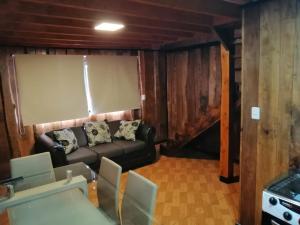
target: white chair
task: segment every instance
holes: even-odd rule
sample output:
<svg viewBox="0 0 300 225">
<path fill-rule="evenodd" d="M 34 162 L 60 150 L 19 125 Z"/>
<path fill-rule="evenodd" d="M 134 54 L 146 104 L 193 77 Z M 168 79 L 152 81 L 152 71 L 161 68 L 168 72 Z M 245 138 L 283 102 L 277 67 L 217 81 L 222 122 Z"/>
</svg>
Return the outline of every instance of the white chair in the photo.
<svg viewBox="0 0 300 225">
<path fill-rule="evenodd" d="M 134 224 L 141 225 L 149 225 L 154 224 L 153 216 L 154 212 L 157 193 L 157 185 L 152 182 L 144 177 L 138 174 L 133 171 L 129 171 L 128 175 L 128 179 L 122 203 L 121 214 L 122 225 L 130 225 Z"/>
<path fill-rule="evenodd" d="M 18 181 L 14 186 L 15 191 L 20 191 L 31 188 L 46 184 L 51 183 L 56 181 L 54 172 L 51 159 L 49 151 L 44 153 L 31 155 L 29 156 L 12 159 L 10 161 L 11 174 L 12 178 L 23 177 L 23 181 Z"/>
<path fill-rule="evenodd" d="M 97 182 L 97 192 L 99 204 L 99 208 L 115 222 L 119 223 L 120 219 L 119 218 L 119 195 L 120 179 L 122 171 L 122 167 L 117 164 L 111 160 L 105 157 L 102 157 L 100 167 L 99 174 Z"/>
</svg>

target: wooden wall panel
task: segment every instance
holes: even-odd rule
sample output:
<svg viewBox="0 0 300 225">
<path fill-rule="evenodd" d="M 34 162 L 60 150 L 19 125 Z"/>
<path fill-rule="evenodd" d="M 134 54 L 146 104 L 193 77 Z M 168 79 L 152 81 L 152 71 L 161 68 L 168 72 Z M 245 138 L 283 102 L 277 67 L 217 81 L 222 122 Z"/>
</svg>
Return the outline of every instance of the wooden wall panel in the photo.
<svg viewBox="0 0 300 225">
<path fill-rule="evenodd" d="M 3 96 L 5 112 L 6 119 L 8 130 L 9 137 L 11 145 L 12 150 L 11 157 L 19 157 L 25 148 L 26 149 L 28 148 L 22 144 L 22 141 L 27 139 L 28 136 L 25 135 L 21 136 L 18 131 L 18 127 L 17 126 L 15 117 L 17 112 L 15 101 L 18 101 L 15 97 L 17 90 L 14 84 L 15 80 L 9 75 L 14 73 L 14 65 L 12 59 L 7 57 L 13 53 L 24 53 L 24 49 L 14 48 L 6 49 L 8 48 L 0 48 L 1 55 L 5 58 L 5 61 L 1 61 L 1 65 L 0 66 L 6 68 L 1 74 L 1 84 L 3 91 Z"/>
<path fill-rule="evenodd" d="M 10 169 L 9 162 L 11 155 L 11 149 L 8 136 L 7 124 L 6 121 L 5 108 L 3 96 L 3 90 L 1 86 L 0 87 L 0 180 L 9 177 L 10 173 Z M 0 54 L 0 62 L 2 62 L 2 65 L 4 64 L 0 69 L 0 74 L 4 73 L 5 68 L 5 63 L 6 59 L 4 55 Z M 0 80 L 1 82 L 1 78 L 0 76 Z"/>
<path fill-rule="evenodd" d="M 242 120 L 241 153 L 241 225 L 261 225 L 261 200 L 263 188 L 272 180 L 289 169 L 289 167 L 300 154 L 299 147 L 299 115 L 300 71 L 299 62 L 299 25 L 300 12 L 299 8 L 300 2 L 296 0 L 274 0 L 260 3 L 245 9 L 243 19 L 242 94 Z M 256 121 L 250 119 L 250 110 L 252 106 L 259 106 L 261 110 L 260 120 Z"/>
<path fill-rule="evenodd" d="M 168 104 L 168 136 L 170 143 L 176 146 L 186 142 L 195 137 L 202 131 L 212 125 L 215 121 L 219 120 L 220 112 L 221 73 L 220 68 L 220 46 L 203 46 L 198 48 L 188 50 L 168 52 L 167 55 L 167 92 Z"/>
<path fill-rule="evenodd" d="M 291 167 L 296 167 L 300 168 L 300 88 L 294 88 L 296 87 L 300 87 L 300 4 L 298 0 L 297 2 L 297 7 L 294 8 L 298 11 L 296 11 L 296 31 L 295 37 L 296 47 L 294 48 L 296 52 L 295 51 L 294 67 L 294 71 L 292 80 L 293 84 L 292 97 L 292 105 L 291 138 L 290 164 Z"/>
<path fill-rule="evenodd" d="M 140 51 L 139 54 L 140 86 L 141 94 L 145 96 L 145 100 L 141 101 L 142 109 L 142 117 L 144 121 L 156 128 L 156 141 L 159 142 L 167 139 L 167 120 L 166 85 L 166 76 L 165 65 L 166 61 L 164 52 L 152 51 Z"/>
<path fill-rule="evenodd" d="M 258 92 L 259 64 L 260 42 L 259 40 L 260 36 L 260 29 L 258 29 L 260 22 L 259 10 L 255 7 L 251 7 L 243 11 L 243 23 L 242 36 L 243 40 L 242 63 L 242 86 L 241 91 L 242 95 L 241 100 L 241 143 L 240 166 L 240 181 L 241 185 L 240 208 L 240 223 L 244 225 L 254 225 L 255 218 L 256 196 L 256 167 L 257 145 L 257 121 L 251 120 L 250 117 L 250 111 L 252 106 L 258 106 Z M 246 19 L 251 17 L 253 19 Z"/>
</svg>

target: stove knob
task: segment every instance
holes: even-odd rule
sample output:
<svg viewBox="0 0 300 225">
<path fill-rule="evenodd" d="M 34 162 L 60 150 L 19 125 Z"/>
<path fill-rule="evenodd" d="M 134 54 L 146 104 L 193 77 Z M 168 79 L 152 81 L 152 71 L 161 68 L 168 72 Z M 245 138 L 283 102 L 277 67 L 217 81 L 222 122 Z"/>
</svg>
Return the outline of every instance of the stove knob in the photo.
<svg viewBox="0 0 300 225">
<path fill-rule="evenodd" d="M 269 199 L 269 203 L 272 205 L 276 205 L 277 203 L 277 202 L 276 198 L 272 197 L 270 198 Z"/>
<path fill-rule="evenodd" d="M 292 219 L 292 215 L 288 212 L 284 212 L 283 215 L 284 219 L 287 219 L 285 220 L 290 221 Z"/>
</svg>

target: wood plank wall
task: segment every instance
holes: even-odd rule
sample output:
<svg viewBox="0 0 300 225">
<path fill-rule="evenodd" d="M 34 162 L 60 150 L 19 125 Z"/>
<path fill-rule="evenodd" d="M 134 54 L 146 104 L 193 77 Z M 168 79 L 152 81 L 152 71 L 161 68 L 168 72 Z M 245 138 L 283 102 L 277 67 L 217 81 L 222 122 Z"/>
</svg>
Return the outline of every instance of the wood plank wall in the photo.
<svg viewBox="0 0 300 225">
<path fill-rule="evenodd" d="M 9 161 L 11 157 L 11 148 L 8 136 L 8 133 L 6 119 L 4 102 L 3 95 L 3 90 L 0 84 L 0 180 L 6 178 L 10 176 L 9 168 Z M 5 62 L 6 60 L 5 56 L 0 54 L 0 64 L 2 65 L 0 69 L 0 73 L 5 70 L 6 64 Z M 0 77 L 0 82 L 1 80 L 1 75 Z"/>
<path fill-rule="evenodd" d="M 298 162 L 300 157 L 300 57 L 300 2 L 296 0 L 274 0 L 259 3 L 245 8 L 243 14 L 243 26 L 242 81 L 242 122 L 241 145 L 241 200 L 240 221 L 242 225 L 261 225 L 261 199 L 264 186 L 291 167 Z M 250 118 L 250 111 L 252 106 L 259 106 L 261 110 L 261 119 L 257 121 Z"/>
<path fill-rule="evenodd" d="M 167 84 L 166 73 L 165 66 L 166 68 L 166 56 L 164 52 L 152 51 L 139 51 L 140 83 L 141 94 L 145 96 L 145 100 L 141 101 L 142 107 L 142 116 L 143 120 L 149 124 L 155 125 L 156 131 L 156 142 L 160 142 L 167 139 L 168 124 L 167 117 L 167 93 L 166 88 Z"/>
<path fill-rule="evenodd" d="M 221 87 L 220 46 L 207 46 L 186 50 L 175 51 L 167 53 L 167 94 L 168 116 L 168 137 L 171 142 L 185 142 L 185 141 L 195 137 L 204 129 L 211 125 L 220 118 L 220 99 Z"/>
<path fill-rule="evenodd" d="M 148 65 L 142 66 L 145 68 L 144 72 L 147 76 L 147 79 L 140 83 L 140 87 L 143 87 L 147 95 L 149 94 L 149 98 L 147 102 L 152 108 L 146 108 L 146 105 L 142 105 L 143 116 L 139 110 L 134 110 L 94 115 L 88 118 L 81 118 L 74 120 L 63 121 L 51 123 L 33 125 L 33 126 L 25 126 L 25 135 L 20 135 L 17 128 L 14 116 L 14 106 L 11 100 L 9 85 L 8 71 L 3 71 L 2 75 L 2 85 L 4 93 L 4 100 L 6 108 L 7 123 L 10 139 L 12 143 L 12 153 L 13 157 L 29 155 L 32 151 L 36 135 L 52 130 L 75 126 L 80 126 L 85 122 L 90 120 L 93 121 L 108 119 L 106 120 L 119 120 L 121 119 L 128 120 L 140 118 L 145 118 L 148 123 L 155 127 L 158 133 L 158 138 L 165 138 L 167 130 L 166 128 L 167 118 L 163 116 L 166 114 L 166 107 L 164 93 L 165 88 L 158 88 L 162 85 L 165 85 L 163 56 L 162 58 L 158 53 L 150 52 L 146 54 L 153 55 L 153 58 L 147 58 L 147 62 L 142 61 Z M 18 53 L 23 54 L 58 54 L 103 55 L 138 55 L 137 50 L 110 50 L 76 49 L 59 49 L 29 48 L 4 48 L 0 48 L 0 53 L 5 57 L 9 55 Z M 154 98 L 151 98 L 150 93 L 154 92 Z M 8 139 L 1 135 L 0 140 Z M 142 82 L 150 82 L 147 85 Z M 16 96 L 16 90 L 12 92 Z M 155 104 L 158 108 L 153 109 Z M 11 70 L 13 66 L 11 63 Z"/>
</svg>

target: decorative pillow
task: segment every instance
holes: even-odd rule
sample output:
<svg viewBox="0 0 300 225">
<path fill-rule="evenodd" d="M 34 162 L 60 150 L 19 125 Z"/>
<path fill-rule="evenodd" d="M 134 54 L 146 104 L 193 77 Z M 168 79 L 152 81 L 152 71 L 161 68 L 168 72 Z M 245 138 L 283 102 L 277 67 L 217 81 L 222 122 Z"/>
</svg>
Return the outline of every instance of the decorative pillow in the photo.
<svg viewBox="0 0 300 225">
<path fill-rule="evenodd" d="M 88 139 L 88 143 L 89 147 L 91 147 L 101 143 L 106 143 L 111 142 L 111 137 L 110 133 L 109 128 L 106 122 L 102 121 L 100 122 L 88 122 L 84 124 L 85 130 L 87 134 Z"/>
<path fill-rule="evenodd" d="M 126 140 L 130 140 L 134 141 L 136 140 L 135 133 L 138 128 L 141 121 L 142 120 L 136 120 L 132 121 L 121 121 L 121 124 L 118 131 L 115 133 L 114 137 L 120 138 L 124 138 Z"/>
<path fill-rule="evenodd" d="M 75 150 L 79 148 L 76 137 L 71 129 L 62 129 L 64 130 L 57 131 L 53 131 L 53 133 L 57 142 L 63 146 L 66 154 L 68 154 Z"/>
</svg>

